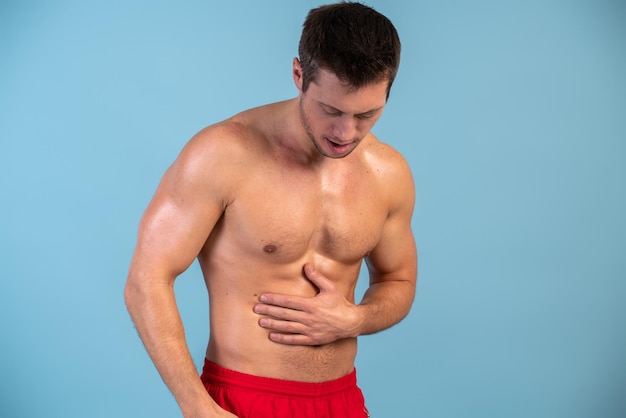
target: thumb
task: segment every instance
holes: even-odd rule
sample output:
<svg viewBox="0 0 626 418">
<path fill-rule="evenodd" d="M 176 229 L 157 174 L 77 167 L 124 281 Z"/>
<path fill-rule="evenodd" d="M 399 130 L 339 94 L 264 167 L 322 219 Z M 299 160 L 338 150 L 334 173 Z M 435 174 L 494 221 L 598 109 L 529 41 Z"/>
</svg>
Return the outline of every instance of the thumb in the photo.
<svg viewBox="0 0 626 418">
<path fill-rule="evenodd" d="M 331 290 L 334 288 L 333 282 L 328 279 L 320 273 L 314 269 L 310 263 L 304 264 L 304 271 L 306 278 L 314 284 L 318 288 L 320 292 Z"/>
</svg>

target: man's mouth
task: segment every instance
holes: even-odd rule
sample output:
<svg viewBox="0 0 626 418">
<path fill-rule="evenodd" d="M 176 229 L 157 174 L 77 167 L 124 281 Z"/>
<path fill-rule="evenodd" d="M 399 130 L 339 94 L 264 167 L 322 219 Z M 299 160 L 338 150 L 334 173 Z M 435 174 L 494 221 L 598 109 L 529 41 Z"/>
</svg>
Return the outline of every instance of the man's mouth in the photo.
<svg viewBox="0 0 626 418">
<path fill-rule="evenodd" d="M 341 144 L 333 141 L 327 138 L 326 139 L 326 140 L 328 144 L 334 152 L 341 153 L 346 151 L 349 150 L 352 145 L 352 142 L 347 143 L 345 144 Z"/>
</svg>

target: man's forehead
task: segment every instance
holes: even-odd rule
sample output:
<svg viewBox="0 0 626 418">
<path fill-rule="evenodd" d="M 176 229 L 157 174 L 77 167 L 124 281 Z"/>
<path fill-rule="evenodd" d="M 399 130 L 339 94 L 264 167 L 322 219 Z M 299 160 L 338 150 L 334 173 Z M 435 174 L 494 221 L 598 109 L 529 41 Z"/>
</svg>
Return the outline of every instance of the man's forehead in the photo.
<svg viewBox="0 0 626 418">
<path fill-rule="evenodd" d="M 379 82 L 370 84 L 357 88 L 346 83 L 340 80 L 330 71 L 324 70 L 326 72 L 319 74 L 315 81 L 311 83 L 315 85 L 311 92 L 319 104 L 348 113 L 354 113 L 358 114 L 372 112 L 382 109 L 385 105 L 387 100 L 387 82 L 383 80 Z"/>
</svg>

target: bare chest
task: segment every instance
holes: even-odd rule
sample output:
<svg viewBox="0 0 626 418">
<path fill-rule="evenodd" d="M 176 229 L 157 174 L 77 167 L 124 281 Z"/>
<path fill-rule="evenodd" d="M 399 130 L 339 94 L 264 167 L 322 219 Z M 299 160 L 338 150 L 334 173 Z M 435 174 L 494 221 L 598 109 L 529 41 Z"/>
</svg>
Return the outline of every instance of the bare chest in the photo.
<svg viewBox="0 0 626 418">
<path fill-rule="evenodd" d="M 292 262 L 312 252 L 340 263 L 351 264 L 358 262 L 374 248 L 380 238 L 387 214 L 387 205 L 382 191 L 378 189 L 373 178 L 364 172 L 354 173 L 348 171 L 325 177 L 307 175 L 277 170 L 271 170 L 250 178 L 237 193 L 237 197 L 225 211 L 222 226 L 225 236 L 237 241 L 238 248 L 248 253 L 271 257 L 280 262 Z"/>
</svg>

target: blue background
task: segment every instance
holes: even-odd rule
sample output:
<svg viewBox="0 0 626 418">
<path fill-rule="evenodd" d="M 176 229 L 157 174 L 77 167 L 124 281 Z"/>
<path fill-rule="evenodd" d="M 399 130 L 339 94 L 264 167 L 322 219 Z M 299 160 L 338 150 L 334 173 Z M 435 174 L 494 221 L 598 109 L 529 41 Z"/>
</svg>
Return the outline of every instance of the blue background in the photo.
<svg viewBox="0 0 626 418">
<path fill-rule="evenodd" d="M 626 3 L 618 0 L 420 1 L 367 1 L 395 22 L 403 42 L 403 62 L 384 116 L 373 131 L 405 154 L 414 172 L 417 194 L 414 228 L 420 252 L 420 276 L 414 309 L 405 321 L 390 330 L 360 339 L 359 376 L 373 417 L 442 418 L 475 417 L 617 418 L 626 416 L 626 270 L 624 264 L 626 245 Z M 290 73 L 304 16 L 318 1 L 29 1 L 3 0 L 0 5 L 0 417 L 180 417 L 177 406 L 146 355 L 123 305 L 122 293 L 139 219 L 164 171 L 187 140 L 201 128 L 247 108 L 296 96 Z M 194 359 L 200 367 L 208 334 L 206 294 L 196 265 L 177 281 L 177 294 Z"/>
</svg>

